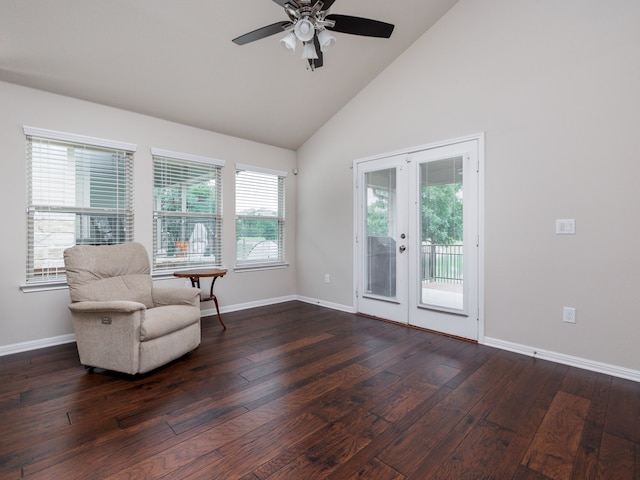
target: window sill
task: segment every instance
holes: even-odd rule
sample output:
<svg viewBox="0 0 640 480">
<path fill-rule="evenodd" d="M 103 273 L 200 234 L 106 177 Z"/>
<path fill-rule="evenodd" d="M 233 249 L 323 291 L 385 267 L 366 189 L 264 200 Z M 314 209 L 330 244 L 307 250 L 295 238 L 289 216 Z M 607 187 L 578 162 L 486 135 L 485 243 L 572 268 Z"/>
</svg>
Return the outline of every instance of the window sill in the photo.
<svg viewBox="0 0 640 480">
<path fill-rule="evenodd" d="M 30 293 L 46 291 L 59 290 L 68 289 L 68 286 L 65 279 L 65 281 L 36 282 L 23 284 L 20 285 L 20 290 L 25 293 Z"/>
<path fill-rule="evenodd" d="M 289 263 L 282 262 L 284 263 L 260 263 L 241 265 L 236 265 L 233 270 L 236 272 L 240 273 L 258 271 L 267 270 L 284 269 L 289 267 Z"/>
</svg>

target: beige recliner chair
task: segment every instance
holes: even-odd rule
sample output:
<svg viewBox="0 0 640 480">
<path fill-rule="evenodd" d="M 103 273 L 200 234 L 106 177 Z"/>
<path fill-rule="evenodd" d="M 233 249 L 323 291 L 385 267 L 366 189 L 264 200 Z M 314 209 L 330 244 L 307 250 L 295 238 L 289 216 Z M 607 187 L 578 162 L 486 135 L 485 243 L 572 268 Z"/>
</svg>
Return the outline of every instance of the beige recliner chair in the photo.
<svg viewBox="0 0 640 480">
<path fill-rule="evenodd" d="M 144 245 L 134 242 L 116 245 L 100 246 L 79 245 L 64 250 L 64 259 L 71 301 L 70 308 L 81 364 L 90 367 L 96 367 L 131 374 L 148 372 L 193 350 L 201 343 L 199 289 L 188 287 L 158 288 L 153 286 L 148 255 Z"/>
</svg>

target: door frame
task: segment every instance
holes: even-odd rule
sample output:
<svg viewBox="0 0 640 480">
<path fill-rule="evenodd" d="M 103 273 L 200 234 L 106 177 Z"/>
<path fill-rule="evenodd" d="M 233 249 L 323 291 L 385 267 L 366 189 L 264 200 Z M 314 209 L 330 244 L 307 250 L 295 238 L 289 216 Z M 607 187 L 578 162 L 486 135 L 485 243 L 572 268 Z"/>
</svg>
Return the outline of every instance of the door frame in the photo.
<svg viewBox="0 0 640 480">
<path fill-rule="evenodd" d="M 485 150 L 484 132 L 475 134 L 421 145 L 361 158 L 352 161 L 353 176 L 352 181 L 353 207 L 353 248 L 352 255 L 353 263 L 352 267 L 353 275 L 353 295 L 352 300 L 355 312 L 357 312 L 358 300 L 358 278 L 359 274 L 358 243 L 358 190 L 357 186 L 358 178 L 358 164 L 364 162 L 402 155 L 408 155 L 431 149 L 448 146 L 469 141 L 476 141 L 478 146 L 478 228 L 478 339 L 478 343 L 484 343 L 484 241 L 485 208 L 484 203 L 485 196 L 484 181 Z"/>
</svg>

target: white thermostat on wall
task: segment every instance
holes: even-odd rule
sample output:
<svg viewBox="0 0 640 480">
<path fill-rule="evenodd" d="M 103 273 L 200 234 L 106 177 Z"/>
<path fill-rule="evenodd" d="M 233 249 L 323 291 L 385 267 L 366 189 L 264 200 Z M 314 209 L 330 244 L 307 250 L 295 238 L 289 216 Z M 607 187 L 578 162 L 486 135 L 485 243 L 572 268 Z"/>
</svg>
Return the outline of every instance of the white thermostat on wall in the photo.
<svg viewBox="0 0 640 480">
<path fill-rule="evenodd" d="M 556 219 L 556 235 L 575 235 L 575 219 Z"/>
</svg>

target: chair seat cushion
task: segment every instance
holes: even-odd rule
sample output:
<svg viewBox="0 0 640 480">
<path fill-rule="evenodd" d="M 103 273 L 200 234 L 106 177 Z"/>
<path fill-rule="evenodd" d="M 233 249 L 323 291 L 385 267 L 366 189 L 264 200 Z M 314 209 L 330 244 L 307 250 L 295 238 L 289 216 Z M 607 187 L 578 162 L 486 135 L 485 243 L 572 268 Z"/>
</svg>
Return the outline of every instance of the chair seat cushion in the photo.
<svg viewBox="0 0 640 480">
<path fill-rule="evenodd" d="M 182 329 L 199 321 L 200 319 L 200 310 L 192 306 L 182 305 L 166 305 L 147 309 L 141 326 L 140 339 L 142 342 L 154 339 Z"/>
</svg>

